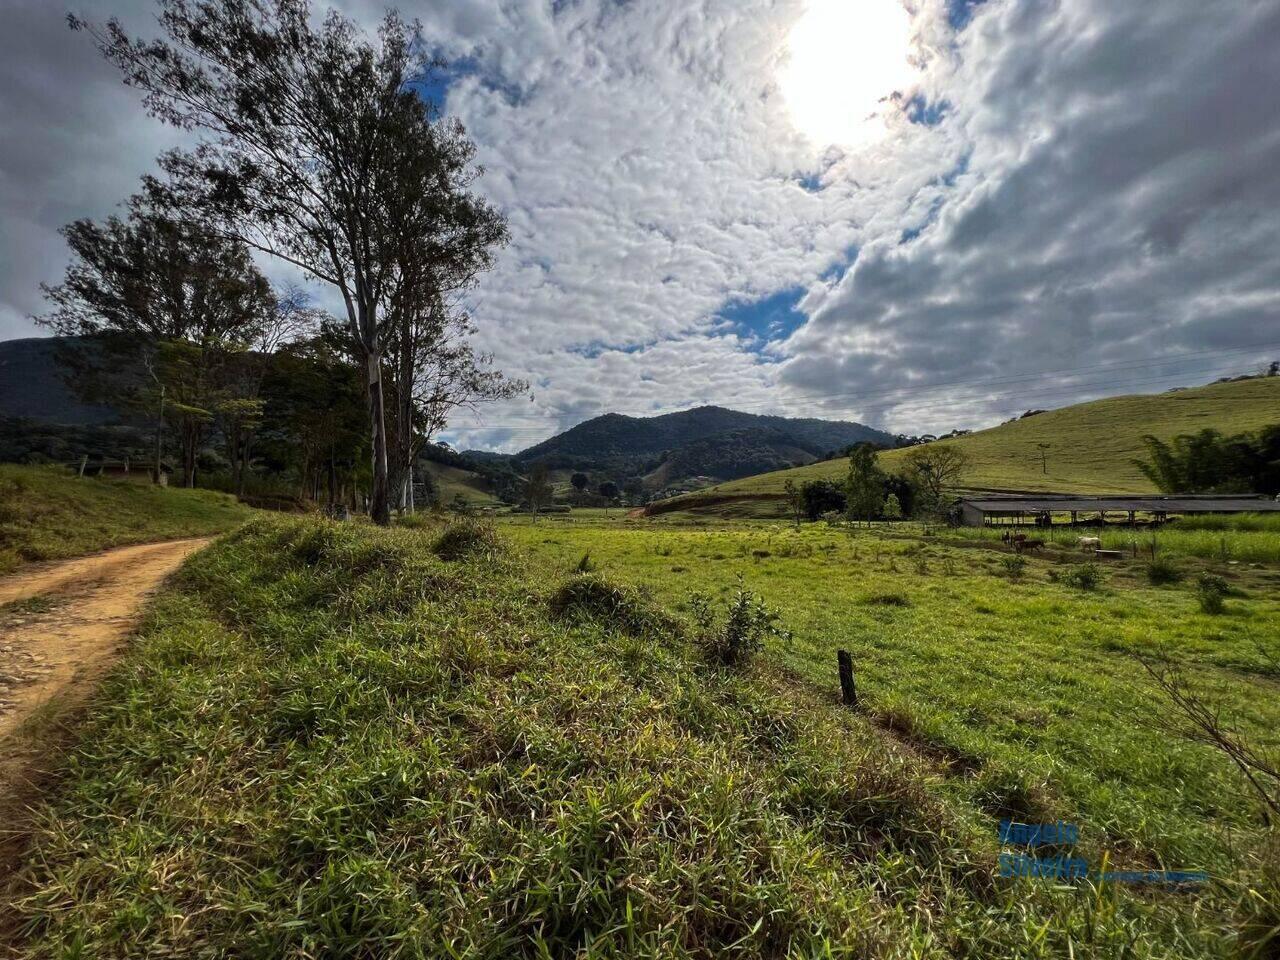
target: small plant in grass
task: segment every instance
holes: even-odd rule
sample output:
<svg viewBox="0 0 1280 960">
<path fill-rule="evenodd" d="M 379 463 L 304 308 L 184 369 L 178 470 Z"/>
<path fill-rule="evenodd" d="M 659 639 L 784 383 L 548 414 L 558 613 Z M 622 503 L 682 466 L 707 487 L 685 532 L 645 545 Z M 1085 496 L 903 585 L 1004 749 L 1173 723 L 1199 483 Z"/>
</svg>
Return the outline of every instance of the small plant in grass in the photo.
<svg viewBox="0 0 1280 960">
<path fill-rule="evenodd" d="M 1091 591 L 1097 588 L 1104 580 L 1104 575 L 1102 571 L 1096 564 L 1088 563 L 1072 567 L 1060 576 L 1060 581 L 1081 591 Z"/>
<path fill-rule="evenodd" d="M 596 566 L 591 558 L 590 552 L 586 552 L 582 557 L 575 568 L 575 572 L 582 574 L 588 574 L 596 571 Z"/>
<path fill-rule="evenodd" d="M 927 576 L 929 573 L 929 566 L 927 557 L 921 555 L 914 558 L 913 564 L 916 574 L 922 576 Z"/>
<path fill-rule="evenodd" d="M 1024 575 L 1027 564 L 1026 558 L 1019 555 L 1009 555 L 1001 557 L 1001 563 L 1007 576 L 1012 580 L 1016 581 L 1021 579 Z"/>
<path fill-rule="evenodd" d="M 556 590 L 549 601 L 552 614 L 565 619 L 591 621 L 606 627 L 612 627 L 634 635 L 656 632 L 665 633 L 673 632 L 675 624 L 672 618 L 653 604 L 649 598 L 633 587 L 613 583 L 595 574 L 581 574 L 573 577 Z"/>
<path fill-rule="evenodd" d="M 1196 586 L 1196 594 L 1201 609 L 1205 614 L 1216 615 L 1222 614 L 1225 610 L 1225 598 L 1230 590 L 1226 581 L 1220 576 L 1213 574 L 1206 573 L 1199 576 Z"/>
<path fill-rule="evenodd" d="M 767 607 L 761 598 L 748 589 L 739 581 L 738 589 L 727 603 L 723 620 L 716 614 L 711 597 L 696 593 L 690 596 L 688 605 L 699 644 L 714 663 L 731 668 L 742 666 L 762 649 L 766 639 L 771 636 L 790 642 L 792 633 L 779 625 L 779 615 Z"/>
<path fill-rule="evenodd" d="M 1181 569 L 1170 560 L 1158 557 L 1147 564 L 1146 573 L 1149 582 L 1154 585 L 1164 585 L 1173 584 L 1181 581 L 1183 577 Z"/>
</svg>

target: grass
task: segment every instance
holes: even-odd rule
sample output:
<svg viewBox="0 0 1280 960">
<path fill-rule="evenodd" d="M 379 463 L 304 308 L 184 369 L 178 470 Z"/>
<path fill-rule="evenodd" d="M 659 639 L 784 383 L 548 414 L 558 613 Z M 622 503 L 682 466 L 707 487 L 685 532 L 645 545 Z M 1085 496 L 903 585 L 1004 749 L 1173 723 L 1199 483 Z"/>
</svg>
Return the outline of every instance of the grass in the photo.
<svg viewBox="0 0 1280 960">
<path fill-rule="evenodd" d="M 63 559 L 129 544 L 208 535 L 223 532 L 244 521 L 252 512 L 230 496 L 209 491 L 157 487 L 147 484 L 92 478 L 80 479 L 59 468 L 0 465 L 0 575 L 29 562 Z"/>
<path fill-rule="evenodd" d="M 435 462 L 427 462 L 426 467 L 436 484 L 441 504 L 450 505 L 458 498 L 475 507 L 496 507 L 502 504 L 487 488 L 486 483 L 481 476 L 465 469 Z"/>
<path fill-rule="evenodd" d="M 848 531 L 817 525 L 796 531 L 773 524 L 726 524 L 705 528 L 626 523 L 609 526 L 563 522 L 512 527 L 510 532 L 551 570 L 562 570 L 588 550 L 601 575 L 630 582 L 677 608 L 692 591 L 728 596 L 740 577 L 781 613 L 795 637 L 773 645 L 773 655 L 809 682 L 832 688 L 837 647 L 853 651 L 858 667 L 860 688 L 871 712 L 939 754 L 958 758 L 982 773 L 949 785 L 963 800 L 981 807 L 1029 805 L 1036 814 L 1072 820 L 1102 843 L 1162 863 L 1230 873 L 1239 851 L 1225 837 L 1245 838 L 1257 824 L 1236 775 L 1212 750 L 1179 741 L 1155 722 L 1167 709 L 1131 653 L 1163 649 L 1185 662 L 1200 684 L 1250 736 L 1276 747 L 1280 716 L 1274 665 L 1260 654 L 1257 643 L 1280 636 L 1280 569 L 1221 566 L 1185 558 L 1188 584 L 1152 586 L 1146 557 L 1107 564 L 1096 578 L 1069 547 L 1052 548 L 1012 575 L 999 544 L 876 530 Z M 1238 594 L 1222 617 L 1200 611 L 1193 574 L 1219 568 Z"/>
<path fill-rule="evenodd" d="M 882 570 L 908 549 L 820 532 L 778 537 L 753 529 L 712 531 L 630 528 L 622 523 L 512 523 L 500 529 L 523 545 L 425 527 L 394 531 L 276 518 L 257 521 L 195 558 L 153 609 L 142 635 L 108 685 L 39 834 L 12 908 L 27 957 L 223 956 L 254 957 L 1227 957 L 1244 922 L 1233 884 L 1180 894 L 996 880 L 996 819 L 1004 809 L 1088 810 L 1088 850 L 1101 852 L 1105 825 L 1130 844 L 1119 860 L 1167 848 L 1214 858 L 1222 851 L 1205 829 L 1207 820 L 1257 837 L 1244 812 L 1219 808 L 1233 783 L 1209 755 L 1165 742 L 1143 759 L 1144 734 L 1127 720 L 1104 755 L 1090 756 L 1096 735 L 1065 751 L 1060 738 L 1097 729 L 1122 705 L 1099 703 L 1091 681 L 1140 702 L 1127 662 L 1057 614 L 1052 638 L 1019 639 L 998 626 L 1007 648 L 969 634 L 984 618 L 962 602 L 940 637 L 923 620 L 943 600 L 923 584 Z M 739 572 L 795 621 L 796 644 L 734 671 L 711 666 L 668 602 Z M 839 642 L 854 646 L 874 709 L 864 715 L 834 706 L 825 668 L 809 682 L 793 671 Z M 1042 610 L 1086 603 L 1089 622 L 1111 601 L 1040 587 Z M 970 768 L 924 746 L 953 736 L 958 745 L 1002 755 Z M 840 605 L 876 589 L 911 596 L 908 607 Z M 954 589 L 964 601 L 997 593 L 971 569 Z M 607 573 L 572 573 L 588 545 Z M 1271 722 L 1273 705 L 1253 696 L 1254 726 Z M 1194 655 L 1206 658 L 1199 620 L 1185 638 Z M 737 548 L 766 541 L 772 552 L 758 563 Z M 1067 774 L 1067 792 L 1038 781 L 1049 773 Z M 1216 653 L 1245 649 L 1235 637 L 1212 645 Z M 1160 792 L 1175 776 L 1188 779 L 1173 798 Z M 697 572 L 684 578 L 668 573 L 677 558 Z M 1102 778 L 1091 789 L 1073 774 L 1087 769 Z M 1275 606 L 1252 601 L 1260 624 Z M 1032 756 L 1029 769 L 995 761 Z M 967 690 L 950 683 L 978 670 Z M 948 727 L 946 709 L 968 702 Z"/>
<path fill-rule="evenodd" d="M 1165 439 L 1211 427 L 1228 434 L 1255 431 L 1280 420 L 1280 378 L 1264 378 L 1163 394 L 1115 397 L 1052 411 L 949 441 L 970 456 L 972 466 L 963 483 L 972 489 L 1090 493 L 1151 493 L 1155 489 L 1131 461 L 1147 457 L 1141 438 L 1147 433 Z M 787 479 L 799 484 L 814 479 L 842 480 L 847 468 L 846 461 L 838 460 L 737 480 L 679 499 L 695 511 L 710 498 L 745 498 L 712 505 L 707 511 L 727 516 L 780 515 L 786 505 L 763 498 L 780 496 Z M 881 464 L 889 470 L 900 462 L 905 452 L 890 452 L 881 455 Z M 1040 443 L 1049 443 L 1047 473 L 1040 459 Z M 758 501 L 753 509 L 745 505 L 751 500 Z"/>
</svg>

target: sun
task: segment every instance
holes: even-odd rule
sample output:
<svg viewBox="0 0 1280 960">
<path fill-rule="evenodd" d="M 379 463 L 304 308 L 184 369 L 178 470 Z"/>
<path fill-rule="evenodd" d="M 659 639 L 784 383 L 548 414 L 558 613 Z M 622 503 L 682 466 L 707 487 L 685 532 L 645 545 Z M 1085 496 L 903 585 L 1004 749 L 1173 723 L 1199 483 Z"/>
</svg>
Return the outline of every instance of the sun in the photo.
<svg viewBox="0 0 1280 960">
<path fill-rule="evenodd" d="M 797 130 L 818 146 L 860 147 L 873 142 L 884 135 L 883 98 L 912 84 L 916 72 L 910 61 L 911 16 L 899 0 L 808 0 L 807 8 L 790 33 L 787 43 L 788 60 L 779 73 L 779 84 Z"/>
</svg>

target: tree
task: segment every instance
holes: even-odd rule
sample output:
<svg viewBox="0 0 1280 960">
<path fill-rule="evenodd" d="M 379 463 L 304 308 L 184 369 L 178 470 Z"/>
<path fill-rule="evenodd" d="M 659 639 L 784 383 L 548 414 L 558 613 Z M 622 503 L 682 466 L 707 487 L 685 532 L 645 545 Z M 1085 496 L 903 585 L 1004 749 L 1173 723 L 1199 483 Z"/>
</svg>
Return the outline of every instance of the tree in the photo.
<svg viewBox="0 0 1280 960">
<path fill-rule="evenodd" d="M 539 511 L 552 503 L 553 495 L 553 489 L 549 479 L 548 467 L 543 463 L 539 462 L 534 464 L 530 471 L 526 486 L 526 499 L 535 522 Z"/>
<path fill-rule="evenodd" d="M 882 514 L 887 521 L 894 521 L 901 520 L 903 516 L 902 508 L 898 496 L 893 493 L 889 493 L 886 497 L 882 509 Z"/>
<path fill-rule="evenodd" d="M 612 481 L 604 481 L 599 485 L 598 490 L 599 495 L 611 504 L 620 499 L 621 493 L 620 489 L 616 483 Z"/>
<path fill-rule="evenodd" d="M 849 459 L 849 467 L 845 482 L 845 492 L 847 499 L 847 511 L 851 520 L 863 520 L 869 522 L 879 515 L 885 499 L 885 476 L 878 466 L 878 452 L 872 445 L 860 444 L 852 449 Z"/>
<path fill-rule="evenodd" d="M 571 477 L 571 485 L 580 497 L 585 493 L 590 483 L 589 477 L 585 473 L 579 472 L 575 472 Z"/>
<path fill-rule="evenodd" d="M 1042 473 L 1047 474 L 1047 456 L 1052 444 L 1042 442 L 1037 444 L 1038 455 L 1042 465 Z"/>
<path fill-rule="evenodd" d="M 1147 461 L 1133 460 L 1134 465 L 1163 493 L 1236 493 L 1253 492 L 1274 495 L 1280 491 L 1280 424 L 1251 435 L 1225 436 L 1213 429 L 1205 429 L 1195 434 L 1178 435 L 1170 443 L 1149 435 L 1142 438 L 1150 456 Z"/>
<path fill-rule="evenodd" d="M 476 332 L 466 315 L 441 309 L 438 325 L 397 327 L 390 352 L 399 365 L 392 381 L 394 456 L 392 462 L 392 486 L 402 510 L 412 510 L 412 466 L 422 449 L 444 428 L 455 411 L 461 408 L 474 410 L 486 403 L 512 398 L 528 390 L 527 382 L 510 379 L 492 367 L 492 355 L 476 354 L 469 338 Z"/>
<path fill-rule="evenodd" d="M 904 463 L 905 473 L 917 491 L 916 508 L 917 513 L 938 517 L 946 512 L 946 493 L 959 483 L 969 466 L 969 458 L 963 451 L 951 445 L 936 442 L 912 448 L 906 456 Z"/>
<path fill-rule="evenodd" d="M 805 502 L 802 490 L 798 488 L 793 480 L 789 479 L 784 482 L 784 492 L 789 511 L 798 530 L 805 516 Z"/>
<path fill-rule="evenodd" d="M 815 522 L 827 513 L 843 513 L 847 506 L 847 498 L 840 486 L 828 480 L 813 480 L 802 484 L 801 493 L 804 504 L 804 517 L 811 522 Z"/>
<path fill-rule="evenodd" d="M 112 216 L 100 224 L 84 218 L 61 230 L 73 254 L 62 284 L 42 287 L 54 310 L 39 321 L 67 338 L 85 338 L 60 356 L 73 372 L 72 387 L 83 396 L 109 400 L 118 406 L 150 409 L 160 406 L 180 436 L 184 486 L 194 486 L 198 452 L 231 369 L 249 346 L 262 336 L 276 306 L 269 282 L 253 264 L 245 244 L 210 234 L 168 217 L 141 197 L 129 200 L 127 217 Z"/>
<path fill-rule="evenodd" d="M 438 218 L 404 214 L 406 204 L 416 212 L 433 200 L 444 209 L 459 183 L 448 175 L 443 134 L 422 94 L 438 64 L 426 58 L 417 27 L 388 12 L 373 43 L 364 38 L 353 23 L 334 12 L 314 26 L 305 0 L 159 0 L 162 40 L 132 39 L 116 20 L 97 26 L 70 16 L 71 28 L 88 30 L 102 55 L 121 70 L 127 83 L 143 91 L 148 112 L 163 121 L 204 135 L 196 148 L 173 150 L 160 159 L 167 181 L 150 180 L 152 194 L 204 228 L 229 235 L 292 264 L 336 288 L 342 297 L 350 345 L 360 361 L 370 424 L 372 487 L 370 513 L 376 524 L 390 523 L 390 487 L 383 373 L 388 322 L 382 310 L 407 250 L 439 249 Z"/>
</svg>

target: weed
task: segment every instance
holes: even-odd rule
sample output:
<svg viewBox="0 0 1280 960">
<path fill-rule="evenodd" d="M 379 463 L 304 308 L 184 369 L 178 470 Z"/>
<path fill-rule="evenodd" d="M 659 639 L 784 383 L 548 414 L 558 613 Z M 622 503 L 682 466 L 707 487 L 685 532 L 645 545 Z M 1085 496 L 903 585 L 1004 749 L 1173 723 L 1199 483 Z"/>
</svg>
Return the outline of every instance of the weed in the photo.
<svg viewBox="0 0 1280 960">
<path fill-rule="evenodd" d="M 653 632 L 672 632 L 678 626 L 672 618 L 659 609 L 635 588 L 613 583 L 597 575 L 577 575 L 560 586 L 551 597 L 550 608 L 554 615 L 567 619 L 584 620 L 638 635 Z"/>
<path fill-rule="evenodd" d="M 1100 567 L 1092 563 L 1073 566 L 1060 576 L 1061 582 L 1083 591 L 1093 591 L 1104 581 L 1105 576 Z"/>
<path fill-rule="evenodd" d="M 780 616 L 768 608 L 758 596 L 743 586 L 740 580 L 738 589 L 727 603 L 723 622 L 716 616 L 711 598 L 701 594 L 691 595 L 687 603 L 697 632 L 697 640 L 712 661 L 726 667 L 738 667 L 743 665 L 762 649 L 767 638 L 774 637 L 790 642 L 791 634 L 779 625 Z"/>
<path fill-rule="evenodd" d="M 1018 581 L 1023 577 L 1027 564 L 1027 560 L 1023 557 L 1019 555 L 1009 555 L 1001 557 L 1001 564 L 1007 576 L 1012 580 Z"/>
<path fill-rule="evenodd" d="M 1225 598 L 1231 590 L 1223 577 L 1209 573 L 1203 573 L 1197 578 L 1196 593 L 1200 608 L 1204 613 L 1212 615 L 1219 615 L 1225 612 Z"/>
<path fill-rule="evenodd" d="M 1165 558 L 1156 558 L 1146 565 L 1146 575 L 1149 582 L 1154 585 L 1167 585 L 1180 582 L 1183 578 L 1183 572 L 1176 564 Z"/>
<path fill-rule="evenodd" d="M 575 568 L 575 572 L 579 574 L 589 574 L 595 572 L 596 566 L 592 561 L 590 552 L 586 552 L 581 558 Z"/>
</svg>

